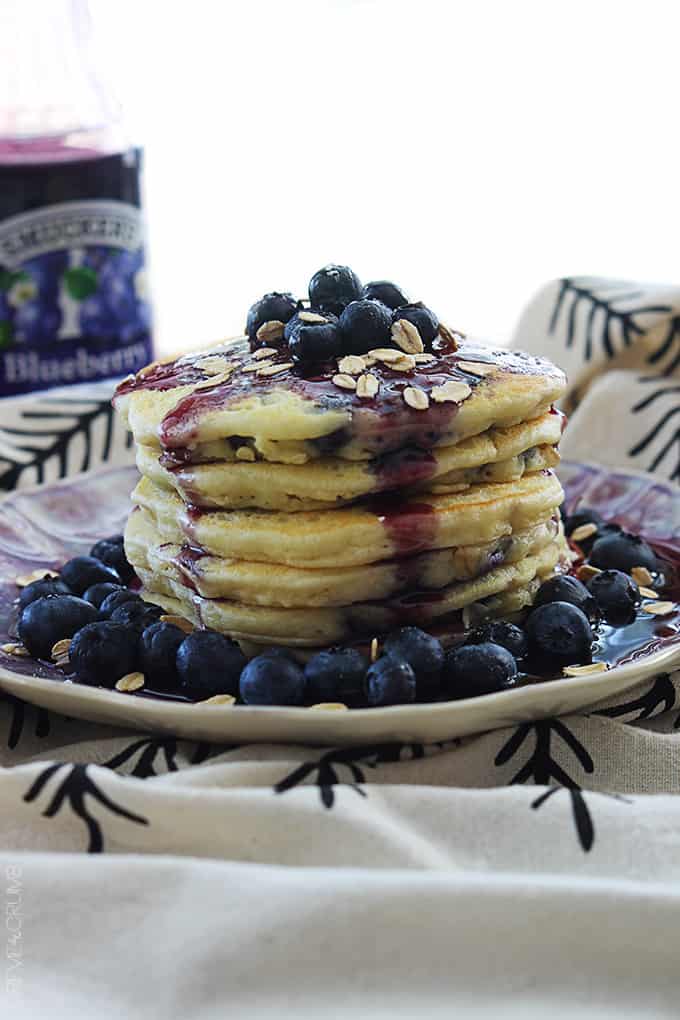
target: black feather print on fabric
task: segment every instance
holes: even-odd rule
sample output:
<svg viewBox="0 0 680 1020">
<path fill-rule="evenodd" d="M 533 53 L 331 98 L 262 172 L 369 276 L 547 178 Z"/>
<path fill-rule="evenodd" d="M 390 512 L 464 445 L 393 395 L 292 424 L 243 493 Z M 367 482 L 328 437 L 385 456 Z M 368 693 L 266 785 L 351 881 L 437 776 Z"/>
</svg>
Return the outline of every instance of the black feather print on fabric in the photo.
<svg viewBox="0 0 680 1020">
<path fill-rule="evenodd" d="M 147 737 L 135 741 L 107 761 L 100 763 L 102 767 L 106 767 L 139 778 L 147 778 L 173 771 L 178 771 L 180 767 L 177 762 L 179 743 L 175 737 L 160 738 Z M 199 765 L 230 751 L 237 750 L 240 745 L 217 745 L 202 742 L 195 744 L 189 758 L 189 765 Z M 125 767 L 135 759 L 137 759 L 133 769 L 129 772 Z"/>
<path fill-rule="evenodd" d="M 652 427 L 628 451 L 629 457 L 637 457 L 647 453 L 650 460 L 644 463 L 645 469 L 652 473 L 662 469 L 672 481 L 680 478 L 680 390 L 680 384 L 659 376 L 642 376 L 637 381 L 642 384 L 662 383 L 636 403 L 631 409 L 633 416 L 652 407 L 658 408 L 659 417 Z"/>
<path fill-rule="evenodd" d="M 628 302 L 642 296 L 644 292 L 631 289 L 629 283 L 614 281 L 599 281 L 604 285 L 599 293 L 596 288 L 596 281 L 588 277 L 561 278 L 549 323 L 548 332 L 554 334 L 563 314 L 566 315 L 566 347 L 573 347 L 577 336 L 577 313 L 581 307 L 587 308 L 585 330 L 583 340 L 583 355 L 585 361 L 591 361 L 597 342 L 609 359 L 615 356 L 617 342 L 614 331 L 615 326 L 624 347 L 630 347 L 638 337 L 643 336 L 648 330 L 636 320 L 643 315 L 666 315 L 673 309 L 668 305 L 644 305 L 639 307 L 623 309 L 616 306 L 623 302 Z M 598 338 L 595 334 L 597 323 L 601 323 Z"/>
<path fill-rule="evenodd" d="M 349 772 L 352 781 L 346 784 L 363 796 L 367 795 L 359 786 L 366 783 L 365 769 L 372 769 L 383 763 L 393 763 L 408 759 L 414 760 L 425 757 L 425 746 L 420 743 L 389 742 L 389 743 L 334 749 L 323 754 L 319 759 L 303 763 L 273 787 L 276 793 L 283 793 L 305 782 L 310 776 L 314 776 L 314 782 L 319 788 L 322 804 L 327 808 L 332 807 L 335 801 L 333 786 L 345 783 L 342 776 L 345 771 Z"/>
<path fill-rule="evenodd" d="M 86 798 L 91 798 L 113 814 L 139 825 L 149 825 L 148 819 L 126 809 L 112 800 L 91 779 L 86 765 L 70 765 L 63 763 L 57 763 L 47 767 L 37 778 L 23 798 L 25 802 L 31 803 L 37 800 L 51 779 L 63 769 L 67 770 L 61 777 L 53 796 L 42 813 L 45 818 L 53 818 L 65 804 L 78 817 L 85 823 L 89 838 L 87 852 L 92 853 L 102 852 L 104 845 L 102 830 L 99 821 L 90 813 Z"/>
<path fill-rule="evenodd" d="M 110 399 L 96 400 L 66 398 L 44 398 L 41 402 L 46 409 L 22 411 L 21 427 L 3 427 L 0 431 L 0 490 L 16 488 L 26 475 L 32 483 L 38 484 L 47 480 L 47 471 L 53 464 L 56 470 L 50 472 L 50 477 L 59 478 L 87 470 L 92 462 L 109 460 L 116 427 L 116 417 Z M 95 428 L 102 433 L 95 446 Z M 130 449 L 131 437 L 126 434 L 126 448 Z"/>
<path fill-rule="evenodd" d="M 192 765 L 198 765 L 232 751 L 238 750 L 241 745 L 231 744 L 226 744 L 222 745 L 203 742 L 197 742 L 188 762 Z"/>
<path fill-rule="evenodd" d="M 563 721 L 556 719 L 548 719 L 519 725 L 497 754 L 494 763 L 498 768 L 505 765 L 518 754 L 530 737 L 534 736 L 534 747 L 532 752 L 510 781 L 510 784 L 522 784 L 530 781 L 537 785 L 547 785 L 553 781 L 570 788 L 578 788 L 579 784 L 566 773 L 553 757 L 551 743 L 554 736 L 558 737 L 569 749 L 584 772 L 591 775 L 594 770 L 594 763 L 589 753 Z"/>
<path fill-rule="evenodd" d="M 652 365 L 656 365 L 663 361 L 666 356 L 673 355 L 668 364 L 659 367 L 663 376 L 671 376 L 680 365 L 680 315 L 675 315 L 669 320 L 667 332 L 657 348 L 647 357 L 647 362 Z"/>
<path fill-rule="evenodd" d="M 20 699 L 8 694 L 2 693 L 0 697 L 0 701 L 8 706 L 9 720 L 9 727 L 7 737 L 7 747 L 13 751 L 18 745 L 24 733 L 27 714 L 35 714 L 35 722 L 34 733 L 37 738 L 44 738 L 48 736 L 50 731 L 50 718 L 47 710 L 29 705 Z"/>
<path fill-rule="evenodd" d="M 109 760 L 101 763 L 102 767 L 106 767 L 114 770 L 121 770 L 123 766 L 129 764 L 133 759 L 137 758 L 133 769 L 128 774 L 137 778 L 144 778 L 179 770 L 176 762 L 177 750 L 177 741 L 175 737 L 161 738 L 148 737 L 135 741 Z M 157 760 L 159 756 L 165 767 L 157 768 Z"/>
<path fill-rule="evenodd" d="M 327 810 L 335 804 L 334 786 L 342 783 L 338 771 L 341 767 L 348 770 L 353 780 L 347 784 L 362 796 L 366 795 L 359 784 L 365 784 L 365 774 L 354 758 L 361 758 L 357 748 L 343 749 L 336 749 L 325 753 L 317 760 L 304 763 L 297 767 L 274 786 L 275 793 L 282 794 L 303 783 L 308 777 L 313 776 L 315 783 L 318 787 L 322 804 Z"/>
<path fill-rule="evenodd" d="M 633 718 L 624 720 L 628 722 L 634 722 L 649 718 L 669 711 L 674 707 L 676 700 L 676 691 L 669 674 L 658 674 L 654 679 L 647 691 L 631 701 L 601 709 L 591 714 L 613 719 L 618 719 L 632 714 Z"/>
<path fill-rule="evenodd" d="M 589 852 L 592 848 L 595 836 L 594 823 L 586 799 L 580 789 L 572 788 L 565 791 L 571 800 L 573 817 L 580 845 L 585 852 Z M 532 802 L 532 809 L 537 810 L 555 794 L 561 791 L 562 787 L 551 787 Z"/>
<path fill-rule="evenodd" d="M 586 796 L 580 788 L 576 787 L 565 788 L 560 786 L 552 786 L 536 798 L 531 804 L 532 810 L 538 810 L 552 797 L 556 794 L 563 793 L 570 798 L 573 818 L 579 842 L 584 852 L 590 852 L 595 841 L 595 830 L 593 818 Z M 620 803 L 631 804 L 629 800 L 621 795 L 605 793 L 596 795 L 607 797 Z"/>
</svg>

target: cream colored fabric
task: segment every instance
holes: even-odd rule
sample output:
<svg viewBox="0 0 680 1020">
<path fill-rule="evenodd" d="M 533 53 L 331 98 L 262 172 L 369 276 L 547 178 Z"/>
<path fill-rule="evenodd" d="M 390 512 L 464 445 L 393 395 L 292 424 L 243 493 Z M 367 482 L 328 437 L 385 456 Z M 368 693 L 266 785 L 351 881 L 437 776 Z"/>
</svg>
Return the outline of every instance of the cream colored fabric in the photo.
<svg viewBox="0 0 680 1020">
<path fill-rule="evenodd" d="M 20 1020 L 113 1020 L 259 1018 L 472 1018 L 677 1017 L 677 946 L 680 933 L 680 798 L 680 755 L 680 673 L 671 681 L 649 682 L 627 696 L 626 705 L 603 706 L 592 715 L 537 722 L 435 747 L 382 745 L 346 751 L 265 746 L 211 748 L 166 737 L 150 738 L 68 720 L 40 713 L 5 703 L 0 708 L 0 787 L 0 836 L 3 883 L 3 1004 L 7 1015 Z M 567 780 L 590 791 L 619 791 L 619 795 L 558 788 Z"/>
<path fill-rule="evenodd" d="M 577 276 L 552 281 L 539 290 L 527 306 L 514 332 L 513 347 L 550 357 L 566 371 L 569 385 L 561 406 L 570 416 L 570 424 L 561 444 L 562 457 L 654 472 L 680 482 L 680 286 Z"/>
</svg>

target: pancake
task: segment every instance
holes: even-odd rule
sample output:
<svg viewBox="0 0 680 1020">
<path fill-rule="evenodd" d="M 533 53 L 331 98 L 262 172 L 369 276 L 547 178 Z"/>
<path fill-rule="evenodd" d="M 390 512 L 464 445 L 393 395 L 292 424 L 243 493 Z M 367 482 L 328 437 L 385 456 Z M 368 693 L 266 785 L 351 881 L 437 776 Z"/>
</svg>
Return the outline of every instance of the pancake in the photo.
<svg viewBox="0 0 680 1020">
<path fill-rule="evenodd" d="M 160 486 L 176 490 L 185 502 L 201 507 L 227 509 L 255 508 L 293 512 L 338 506 L 368 495 L 396 488 L 429 489 L 435 481 L 439 492 L 455 492 L 483 482 L 502 482 L 520 479 L 524 473 L 554 467 L 560 460 L 554 447 L 561 437 L 561 417 L 548 413 L 535 420 L 505 429 L 493 429 L 457 444 L 428 451 L 416 450 L 398 451 L 370 461 L 351 462 L 337 457 L 327 457 L 301 465 L 273 464 L 266 461 L 250 462 L 243 460 L 213 463 L 178 465 L 168 469 L 156 450 L 142 445 L 137 447 L 137 464 L 141 473 Z"/>
<path fill-rule="evenodd" d="M 535 578 L 523 585 L 472 604 L 465 609 L 474 623 L 486 618 L 501 618 L 511 621 L 520 621 L 526 609 L 532 605 L 538 588 L 547 575 L 537 575 Z M 184 617 L 196 626 L 200 626 L 199 618 L 194 608 L 188 607 L 178 599 L 166 594 L 142 589 L 141 593 L 144 598 L 161 606 L 170 614 Z M 460 636 L 460 621 L 455 619 L 450 623 L 439 621 L 428 629 L 435 632 L 445 646 L 451 643 L 454 638 Z M 264 638 L 254 640 L 249 637 L 238 637 L 238 641 L 241 648 L 248 657 L 255 656 L 273 642 Z M 303 663 L 328 645 L 291 645 L 287 645 L 294 658 Z M 367 648 L 372 637 L 381 635 L 367 635 L 358 642 Z"/>
<path fill-rule="evenodd" d="M 272 442 L 286 442 L 289 457 L 296 444 L 301 457 L 309 457 L 309 443 L 323 454 L 352 459 L 375 456 L 412 446 L 427 449 L 454 444 L 496 426 L 503 428 L 540 417 L 566 389 L 565 375 L 548 361 L 513 351 L 494 351 L 472 341 L 434 341 L 432 355 L 421 354 L 417 363 L 401 351 L 401 363 L 394 362 L 395 348 L 386 361 L 383 347 L 364 359 L 362 375 L 372 375 L 379 388 L 375 397 L 361 397 L 339 362 L 327 363 L 308 377 L 291 362 L 286 348 L 261 359 L 252 354 L 247 338 L 238 338 L 208 350 L 149 367 L 119 384 L 113 402 L 139 445 L 158 446 L 180 458 L 200 445 L 218 440 L 244 441 L 266 456 Z M 404 391 L 414 387 L 426 396 L 426 406 L 418 408 L 409 403 Z M 339 368 L 345 382 L 337 383 Z"/>
<path fill-rule="evenodd" d="M 233 637 L 263 643 L 277 643 L 294 646 L 319 646 L 384 633 L 397 626 L 408 624 L 424 626 L 465 607 L 499 595 L 526 588 L 533 581 L 549 575 L 560 561 L 566 559 L 567 547 L 561 534 L 535 555 L 526 557 L 519 563 L 494 568 L 479 578 L 447 586 L 434 594 L 430 592 L 381 602 L 363 602 L 341 607 L 307 608 L 283 608 L 251 605 L 231 600 L 207 599 L 195 594 L 183 584 L 138 563 L 137 570 L 148 598 L 162 605 L 164 596 L 172 599 L 173 610 L 199 625 L 227 633 Z"/>
<path fill-rule="evenodd" d="M 545 470 L 508 483 L 479 485 L 462 493 L 418 496 L 416 501 L 402 501 L 393 497 L 338 509 L 292 513 L 260 511 L 198 511 L 185 505 L 179 497 L 143 478 L 133 492 L 132 502 L 150 512 L 159 542 L 188 543 L 194 547 L 222 558 L 318 568 L 354 566 L 436 549 L 487 544 L 542 523 L 554 512 L 564 498 L 560 483 L 552 471 Z"/>
<path fill-rule="evenodd" d="M 411 557 L 358 566 L 310 569 L 201 555 L 187 546 L 165 542 L 159 543 L 153 519 L 145 510 L 130 516 L 125 537 L 127 555 L 130 562 L 152 574 L 185 584 L 205 598 L 225 598 L 249 604 L 296 608 L 346 605 L 354 602 L 382 600 L 408 590 L 441 589 L 453 583 L 471 580 L 502 564 L 512 564 L 538 552 L 556 538 L 561 527 L 557 515 L 526 531 L 508 536 L 486 545 L 461 547 L 424 553 Z"/>
</svg>

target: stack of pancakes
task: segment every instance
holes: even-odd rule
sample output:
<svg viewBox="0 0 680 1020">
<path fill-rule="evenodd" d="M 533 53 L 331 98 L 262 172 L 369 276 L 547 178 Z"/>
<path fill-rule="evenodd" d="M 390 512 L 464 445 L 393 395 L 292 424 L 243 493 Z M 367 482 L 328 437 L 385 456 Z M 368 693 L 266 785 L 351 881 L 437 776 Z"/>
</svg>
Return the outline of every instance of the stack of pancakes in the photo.
<svg viewBox="0 0 680 1020">
<path fill-rule="evenodd" d="M 251 350 L 246 337 L 148 368 L 119 385 L 114 403 L 134 436 L 141 475 L 125 535 L 126 552 L 143 583 L 147 597 L 199 625 L 214 628 L 250 645 L 322 646 L 378 636 L 403 623 L 432 628 L 485 615 L 512 615 L 530 604 L 540 582 L 565 564 L 567 553 L 557 510 L 564 494 L 554 472 L 563 418 L 551 408 L 566 387 L 564 375 L 547 361 L 514 352 L 494 351 L 450 334 L 427 353 L 412 355 L 387 348 L 345 358 L 309 373 L 292 364 L 286 347 Z"/>
</svg>

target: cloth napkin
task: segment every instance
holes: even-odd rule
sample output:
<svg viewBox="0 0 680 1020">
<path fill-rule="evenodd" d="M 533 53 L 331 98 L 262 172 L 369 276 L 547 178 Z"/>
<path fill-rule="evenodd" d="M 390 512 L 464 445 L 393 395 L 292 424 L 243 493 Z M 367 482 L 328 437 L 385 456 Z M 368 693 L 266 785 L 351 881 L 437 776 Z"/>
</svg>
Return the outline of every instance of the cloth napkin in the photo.
<svg viewBox="0 0 680 1020">
<path fill-rule="evenodd" d="M 434 746 L 390 744 L 360 747 L 217 746 L 99 726 L 55 715 L 4 695 L 0 701 L 0 854 L 5 917 L 1 993 L 14 1018 L 108 1018 L 394 1017 L 677 1017 L 680 985 L 677 961 L 680 932 L 680 798 L 680 683 L 679 671 L 654 677 L 585 714 L 535 721 Z M 647 287 L 591 278 L 571 278 L 546 285 L 528 306 L 512 342 L 564 365 L 571 380 L 566 406 L 572 417 L 562 446 L 569 457 L 652 470 L 665 479 L 678 477 L 680 397 L 680 289 Z M 90 457 L 129 459 L 124 437 L 107 439 L 91 431 Z M 67 442 L 63 464 L 54 452 L 43 460 L 45 478 L 81 468 Z M 17 433 L 8 430 L 3 451 L 10 469 L 17 458 Z M 75 387 L 56 399 L 87 400 Z M 19 471 L 14 483 L 37 474 L 35 466 Z M 26 431 L 34 419 L 14 405 Z"/>
</svg>

